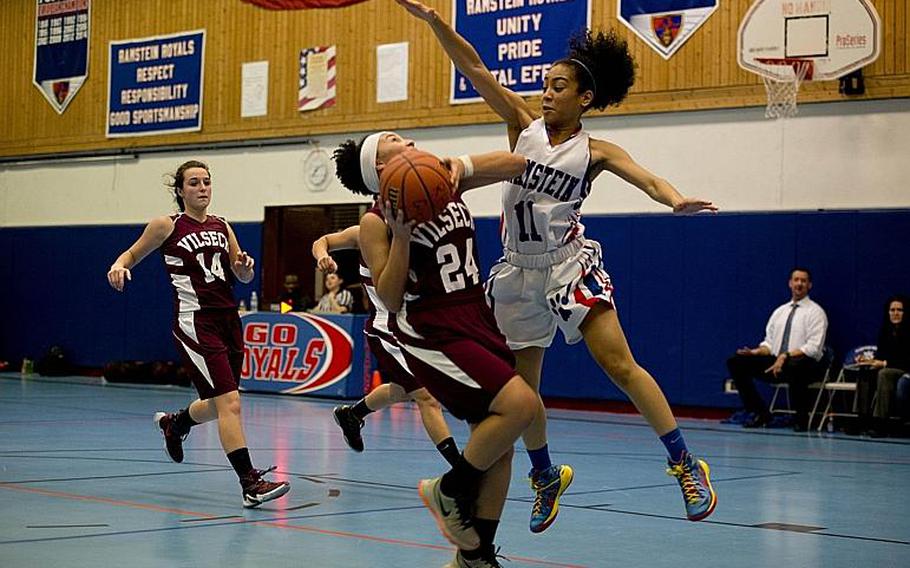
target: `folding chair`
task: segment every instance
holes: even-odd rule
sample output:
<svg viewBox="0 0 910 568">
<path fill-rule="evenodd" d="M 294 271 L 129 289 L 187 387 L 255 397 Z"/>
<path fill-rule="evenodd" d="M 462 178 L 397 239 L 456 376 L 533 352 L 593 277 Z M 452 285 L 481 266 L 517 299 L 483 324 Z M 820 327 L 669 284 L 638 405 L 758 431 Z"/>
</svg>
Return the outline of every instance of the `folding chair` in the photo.
<svg viewBox="0 0 910 568">
<path fill-rule="evenodd" d="M 794 414 L 797 412 L 792 409 L 789 392 L 789 384 L 785 382 L 771 384 L 774 388 L 774 392 L 769 405 L 769 413 L 774 414 Z M 815 381 L 808 386 L 809 389 L 821 389 L 825 377 L 828 373 L 834 358 L 834 354 L 833 349 L 829 346 L 823 347 L 823 354 L 820 362 L 824 372 L 821 381 Z M 777 404 L 784 396 L 786 397 L 786 407 L 780 406 Z"/>
<path fill-rule="evenodd" d="M 789 393 L 789 384 L 784 382 L 782 383 L 772 383 L 774 390 L 773 396 L 769 404 L 769 413 L 774 414 L 795 414 L 795 410 L 792 409 Z M 784 407 L 778 406 L 778 400 L 784 396 L 786 397 L 786 406 Z"/>
<path fill-rule="evenodd" d="M 821 413 L 817 431 L 821 433 L 827 421 L 832 421 L 836 417 L 857 417 L 856 406 L 856 394 L 857 386 L 856 382 L 846 382 L 844 370 L 858 368 L 857 362 L 861 359 L 871 357 L 876 352 L 876 345 L 863 345 L 849 350 L 839 371 L 836 376 L 832 378 L 833 364 L 829 369 L 819 387 L 818 394 L 809 419 L 809 430 L 817 413 L 824 394 L 827 393 L 827 397 L 824 411 Z M 853 393 L 853 400 L 849 411 L 839 411 L 832 410 L 835 394 L 839 392 Z"/>
</svg>

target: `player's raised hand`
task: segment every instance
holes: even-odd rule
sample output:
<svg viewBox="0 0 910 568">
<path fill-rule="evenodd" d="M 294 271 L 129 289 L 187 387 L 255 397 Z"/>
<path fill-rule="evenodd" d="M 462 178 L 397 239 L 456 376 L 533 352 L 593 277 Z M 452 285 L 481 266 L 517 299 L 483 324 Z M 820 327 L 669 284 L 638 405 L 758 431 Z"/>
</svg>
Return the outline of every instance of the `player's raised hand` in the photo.
<svg viewBox="0 0 910 568">
<path fill-rule="evenodd" d="M 415 225 L 414 220 L 406 221 L 404 215 L 403 211 L 399 210 L 393 209 L 390 202 L 388 201 L 380 204 L 380 209 L 385 219 L 386 223 L 389 227 L 393 236 L 410 240 L 411 232 Z"/>
<path fill-rule="evenodd" d="M 331 256 L 327 254 L 321 258 L 317 262 L 317 267 L 321 272 L 326 273 L 333 273 L 337 271 L 337 264 Z"/>
<path fill-rule="evenodd" d="M 122 266 L 114 265 L 110 269 L 107 275 L 109 283 L 113 288 L 119 292 L 122 292 L 126 281 L 131 279 L 131 275 L 130 270 Z"/>
<path fill-rule="evenodd" d="M 450 173 L 450 182 L 452 186 L 452 194 L 457 195 L 460 183 L 464 176 L 465 172 L 465 168 L 464 164 L 460 159 L 447 157 L 441 160 Z"/>
<path fill-rule="evenodd" d="M 413 15 L 425 21 L 431 22 L 439 17 L 435 9 L 428 7 L 416 0 L 397 0 L 395 1 Z"/>
<path fill-rule="evenodd" d="M 673 212 L 679 214 L 688 214 L 703 211 L 717 212 L 719 208 L 712 203 L 713 202 L 695 198 L 685 198 L 673 207 Z"/>
<path fill-rule="evenodd" d="M 253 268 L 255 263 L 253 258 L 244 251 L 240 251 L 236 259 L 233 264 L 233 272 L 242 280 L 253 277 Z"/>
</svg>

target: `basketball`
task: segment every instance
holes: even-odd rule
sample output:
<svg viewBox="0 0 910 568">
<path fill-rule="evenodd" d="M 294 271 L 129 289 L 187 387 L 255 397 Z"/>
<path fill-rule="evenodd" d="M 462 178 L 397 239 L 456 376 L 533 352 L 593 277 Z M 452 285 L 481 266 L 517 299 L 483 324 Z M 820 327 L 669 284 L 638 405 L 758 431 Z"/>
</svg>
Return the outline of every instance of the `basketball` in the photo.
<svg viewBox="0 0 910 568">
<path fill-rule="evenodd" d="M 380 197 L 383 202 L 389 201 L 393 209 L 403 211 L 406 220 L 412 220 L 419 224 L 435 218 L 452 199 L 452 185 L 450 181 L 450 171 L 439 158 L 427 152 L 414 150 L 404 152 L 394 157 L 380 173 Z"/>
</svg>

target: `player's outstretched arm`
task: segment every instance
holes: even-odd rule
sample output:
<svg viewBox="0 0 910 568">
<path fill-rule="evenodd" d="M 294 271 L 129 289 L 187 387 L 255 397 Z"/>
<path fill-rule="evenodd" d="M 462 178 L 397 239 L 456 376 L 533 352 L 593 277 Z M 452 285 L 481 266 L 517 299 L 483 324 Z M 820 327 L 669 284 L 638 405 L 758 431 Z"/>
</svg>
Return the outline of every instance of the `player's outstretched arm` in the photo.
<svg viewBox="0 0 910 568">
<path fill-rule="evenodd" d="M 173 222 L 167 215 L 155 218 L 147 225 L 139 239 L 119 256 L 110 267 L 107 277 L 110 285 L 117 291 L 123 291 L 126 281 L 131 280 L 131 274 L 130 269 L 138 264 L 150 253 L 160 247 L 173 230 L 174 226 Z"/>
<path fill-rule="evenodd" d="M 613 173 L 645 192 L 651 199 L 672 208 L 675 213 L 693 213 L 701 211 L 708 211 L 715 212 L 719 209 L 710 201 L 682 196 L 675 187 L 666 180 L 655 175 L 640 165 L 623 149 L 617 145 L 602 140 L 590 139 L 592 158 L 592 179 L 602 171 L 606 170 Z"/>
<path fill-rule="evenodd" d="M 314 242 L 311 249 L 313 257 L 317 262 L 317 268 L 324 273 L 331 273 L 337 271 L 337 264 L 329 253 L 332 251 L 343 249 L 353 249 L 359 247 L 359 237 L 360 229 L 358 224 L 347 228 L 341 231 L 327 234 L 320 237 Z"/>
<path fill-rule="evenodd" d="M 436 10 L 427 6 L 416 0 L 396 0 L 396 2 L 416 17 L 427 22 L 445 51 L 454 64 L 471 82 L 476 90 L 487 103 L 507 124 L 513 146 L 518 134 L 532 122 L 537 116 L 523 98 L 500 84 L 484 64 L 474 47 L 469 43 L 441 18 Z"/>
<path fill-rule="evenodd" d="M 454 166 L 466 169 L 459 185 L 459 192 L 462 193 L 471 189 L 514 178 L 521 175 L 527 167 L 527 161 L 525 157 L 508 151 L 495 151 L 487 153 L 460 157 L 452 161 Z"/>
<path fill-rule="evenodd" d="M 225 223 L 227 228 L 229 244 L 229 253 L 232 272 L 239 281 L 243 283 L 249 283 L 253 279 L 255 274 L 254 269 L 255 262 L 253 258 L 241 249 L 237 238 L 229 224 Z"/>
</svg>

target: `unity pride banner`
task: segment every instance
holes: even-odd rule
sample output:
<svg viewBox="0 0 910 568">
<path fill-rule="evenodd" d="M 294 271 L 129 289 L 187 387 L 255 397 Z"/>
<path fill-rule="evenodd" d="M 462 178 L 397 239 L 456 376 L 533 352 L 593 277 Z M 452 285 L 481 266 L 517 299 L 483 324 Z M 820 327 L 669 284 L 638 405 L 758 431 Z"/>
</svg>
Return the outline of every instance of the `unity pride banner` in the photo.
<svg viewBox="0 0 910 568">
<path fill-rule="evenodd" d="M 571 36 L 588 28 L 590 24 L 590 0 L 453 0 L 453 19 L 455 30 L 474 46 L 483 61 L 500 83 L 511 90 L 522 95 L 541 94 L 543 78 L 551 63 L 566 56 L 568 40 Z M 453 65 L 450 103 L 466 103 L 481 100 L 473 85 Z"/>
<path fill-rule="evenodd" d="M 123 137 L 200 131 L 202 124 L 203 80 L 205 29 L 169 35 L 110 42 L 108 80 L 107 137 Z"/>
<path fill-rule="evenodd" d="M 58 114 L 62 114 L 75 96 L 87 77 L 90 29 L 90 0 L 36 0 L 35 48 L 33 82 Z"/>
</svg>

